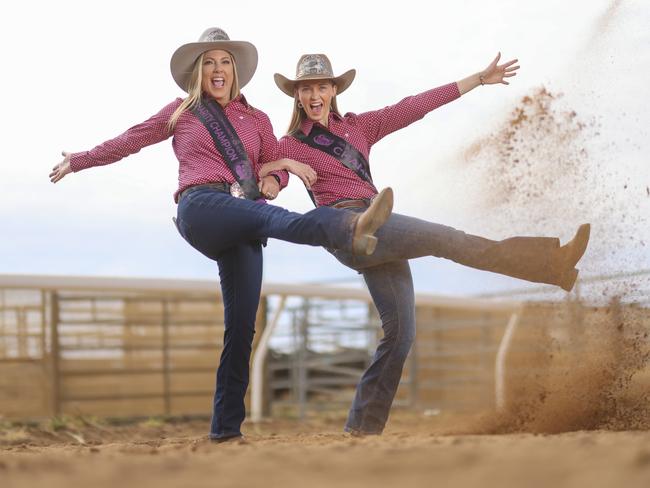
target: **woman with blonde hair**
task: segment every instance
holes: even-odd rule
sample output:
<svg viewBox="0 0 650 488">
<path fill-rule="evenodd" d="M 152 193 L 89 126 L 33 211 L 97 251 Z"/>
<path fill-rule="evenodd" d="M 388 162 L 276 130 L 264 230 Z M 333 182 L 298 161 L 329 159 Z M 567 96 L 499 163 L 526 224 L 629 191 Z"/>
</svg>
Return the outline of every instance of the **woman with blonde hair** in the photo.
<svg viewBox="0 0 650 488">
<path fill-rule="evenodd" d="M 581 225 L 573 240 L 561 247 L 558 238 L 534 237 L 513 237 L 499 242 L 467 234 L 453 228 L 402 215 L 393 214 L 378 232 L 379 244 L 373 256 L 355 256 L 343 250 L 329 250 L 340 262 L 362 274 L 381 318 L 384 335 L 369 367 L 362 376 L 344 430 L 354 434 L 379 434 L 383 431 L 401 377 L 403 365 L 415 336 L 414 292 L 408 260 L 425 256 L 442 257 L 473 268 L 494 272 L 530 281 L 552 284 L 570 291 L 579 273 L 575 266 L 586 250 L 590 228 L 589 224 Z M 336 104 L 336 96 L 346 90 L 354 79 L 355 69 L 335 77 L 329 59 L 323 54 L 308 54 L 300 57 L 294 80 L 276 73 L 275 81 L 280 90 L 293 99 L 294 106 L 288 133 L 280 141 L 280 156 L 308 164 L 316 171 L 318 179 L 311 187 L 310 196 L 317 207 L 343 208 L 352 214 L 366 209 L 378 191 L 372 180 L 368 158 L 371 147 L 382 138 L 422 118 L 428 113 L 479 86 L 509 83 L 506 79 L 516 75 L 516 59 L 499 65 L 500 54 L 485 69 L 461 80 L 408 97 L 394 105 L 366 113 L 341 115 Z M 286 163 L 281 160 L 263 167 L 261 174 L 284 168 Z"/>
<path fill-rule="evenodd" d="M 250 42 L 232 41 L 220 28 L 210 28 L 203 33 L 198 42 L 181 45 L 171 57 L 171 73 L 178 86 L 189 94 L 185 99 L 176 99 L 150 118 L 89 151 L 64 154 L 64 158 L 50 173 L 51 182 L 57 182 L 71 172 L 113 163 L 148 146 L 173 136 L 172 145 L 179 164 L 179 186 L 173 197 L 178 204 L 176 224 L 181 235 L 190 245 L 218 264 L 224 307 L 224 346 L 217 374 L 210 438 L 219 441 L 240 437 L 242 423 L 245 417 L 244 399 L 249 377 L 249 362 L 262 281 L 262 244 L 270 237 L 303 244 L 332 247 L 356 254 L 372 254 L 377 242 L 373 235 L 388 217 L 392 208 L 392 192 L 387 188 L 368 210 L 359 216 L 326 207 L 300 215 L 266 203 L 262 196 L 272 200 L 288 182 L 286 170 L 271 171 L 260 177 L 260 169 L 277 158 L 277 142 L 267 114 L 249 104 L 239 90 L 253 77 L 257 64 L 257 50 Z M 314 182 L 314 172 L 302 163 L 284 161 L 283 165 L 298 175 L 308 185 Z"/>
</svg>

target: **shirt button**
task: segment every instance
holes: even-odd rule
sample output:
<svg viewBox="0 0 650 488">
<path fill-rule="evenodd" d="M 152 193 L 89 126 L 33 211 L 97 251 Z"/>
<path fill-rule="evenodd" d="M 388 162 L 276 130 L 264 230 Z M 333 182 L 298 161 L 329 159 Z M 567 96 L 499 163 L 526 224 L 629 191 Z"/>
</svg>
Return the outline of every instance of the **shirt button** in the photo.
<svg viewBox="0 0 650 488">
<path fill-rule="evenodd" d="M 239 119 L 242 120 L 245 118 L 243 116 L 239 116 Z"/>
<path fill-rule="evenodd" d="M 349 133 L 345 133 L 345 137 L 349 137 Z"/>
</svg>

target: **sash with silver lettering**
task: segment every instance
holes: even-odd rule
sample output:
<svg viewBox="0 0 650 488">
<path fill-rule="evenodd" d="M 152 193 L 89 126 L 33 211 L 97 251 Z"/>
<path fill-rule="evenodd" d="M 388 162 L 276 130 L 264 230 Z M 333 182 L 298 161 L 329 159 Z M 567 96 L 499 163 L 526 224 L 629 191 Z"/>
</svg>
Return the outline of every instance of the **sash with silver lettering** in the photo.
<svg viewBox="0 0 650 488">
<path fill-rule="evenodd" d="M 216 147 L 231 171 L 246 198 L 252 200 L 261 199 L 252 164 L 238 135 L 218 103 L 211 99 L 203 98 L 192 111 L 203 124 L 210 134 Z M 233 190 L 231 186 L 231 192 L 234 196 L 238 196 Z"/>
<path fill-rule="evenodd" d="M 305 135 L 302 131 L 298 130 L 293 136 L 302 142 L 331 156 L 336 159 L 349 169 L 353 171 L 363 180 L 370 184 L 375 192 L 377 192 L 371 176 L 368 162 L 361 152 L 341 137 L 337 136 L 320 126 L 314 125 L 309 135 Z"/>
</svg>

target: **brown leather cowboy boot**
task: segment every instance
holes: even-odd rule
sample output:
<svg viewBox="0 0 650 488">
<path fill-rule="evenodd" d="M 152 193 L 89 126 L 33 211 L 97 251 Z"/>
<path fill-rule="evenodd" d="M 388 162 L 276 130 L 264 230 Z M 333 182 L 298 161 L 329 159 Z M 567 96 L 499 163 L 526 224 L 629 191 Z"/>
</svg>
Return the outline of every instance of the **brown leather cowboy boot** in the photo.
<svg viewBox="0 0 650 488">
<path fill-rule="evenodd" d="M 559 259 L 559 263 L 560 270 L 559 279 L 557 285 L 567 291 L 571 291 L 576 281 L 579 271 L 575 266 L 581 258 L 586 250 L 590 235 L 590 224 L 587 223 L 580 226 L 577 231 L 573 239 L 557 250 L 560 254 Z"/>
<path fill-rule="evenodd" d="M 389 187 L 384 189 L 377 195 L 373 199 L 369 207 L 361 214 L 357 216 L 355 228 L 352 243 L 352 253 L 359 255 L 371 255 L 375 250 L 377 243 L 377 239 L 374 234 L 386 221 L 392 212 L 393 202 L 393 190 Z"/>
</svg>

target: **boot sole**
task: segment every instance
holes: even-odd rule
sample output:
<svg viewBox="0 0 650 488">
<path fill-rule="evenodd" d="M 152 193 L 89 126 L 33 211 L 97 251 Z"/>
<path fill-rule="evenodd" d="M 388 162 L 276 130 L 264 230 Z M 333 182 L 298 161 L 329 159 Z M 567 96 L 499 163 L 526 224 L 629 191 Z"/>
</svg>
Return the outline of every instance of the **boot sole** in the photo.
<svg viewBox="0 0 650 488">
<path fill-rule="evenodd" d="M 575 236 L 570 243 L 567 244 L 570 246 L 576 246 L 572 253 L 567 259 L 567 263 L 566 267 L 571 269 L 564 273 L 560 281 L 559 286 L 566 291 L 569 292 L 573 289 L 580 270 L 573 268 L 580 260 L 584 254 L 587 248 L 590 236 L 590 224 L 582 224 L 578 229 Z"/>
<path fill-rule="evenodd" d="M 590 224 L 582 224 L 578 229 L 574 238 L 573 239 L 571 244 L 575 243 L 576 248 L 569 259 L 568 267 L 573 268 L 580 260 L 584 254 L 587 248 L 590 237 Z"/>
</svg>

